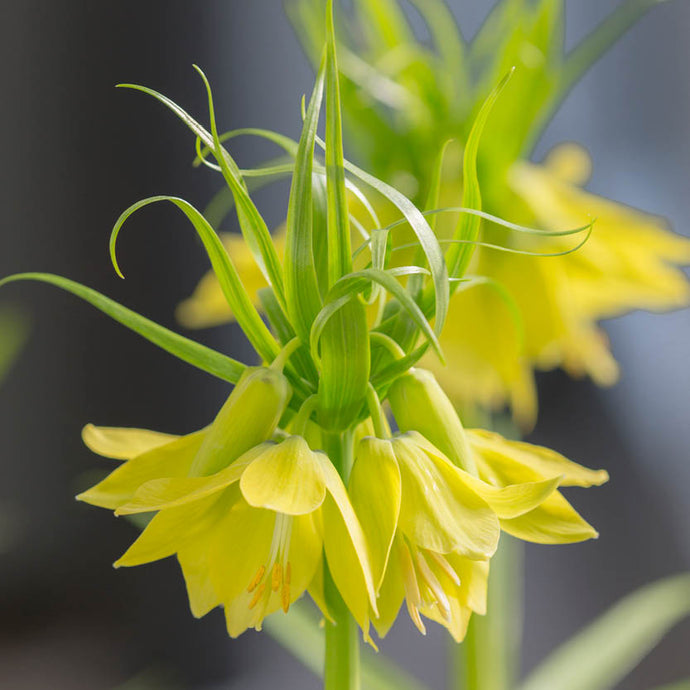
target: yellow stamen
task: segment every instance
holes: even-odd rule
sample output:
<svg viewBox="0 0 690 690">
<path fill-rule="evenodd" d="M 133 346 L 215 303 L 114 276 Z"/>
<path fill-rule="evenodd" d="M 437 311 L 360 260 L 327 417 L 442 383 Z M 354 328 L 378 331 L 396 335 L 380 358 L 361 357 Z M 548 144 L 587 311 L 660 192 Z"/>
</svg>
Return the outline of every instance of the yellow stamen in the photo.
<svg viewBox="0 0 690 690">
<path fill-rule="evenodd" d="M 456 586 L 460 586 L 461 582 L 459 577 L 447 560 L 443 555 L 432 551 L 427 551 L 426 555 L 431 557 L 443 571 L 453 582 Z"/>
<path fill-rule="evenodd" d="M 420 617 L 418 609 L 422 602 L 418 583 L 412 558 L 409 550 L 406 544 L 399 549 L 400 561 L 404 584 L 406 605 L 410 616 L 416 626 L 422 634 L 426 635 L 426 629 Z"/>
<path fill-rule="evenodd" d="M 415 553 L 415 558 L 422 580 L 431 594 L 431 599 L 430 604 L 437 604 L 439 610 L 446 619 L 450 613 L 450 604 L 446 595 L 440 583 L 426 561 L 422 552 L 419 551 Z"/>
<path fill-rule="evenodd" d="M 291 563 L 287 562 L 284 573 L 283 582 L 281 593 L 281 601 L 283 610 L 286 614 L 289 611 L 291 594 L 290 592 L 291 576 Z"/>
<path fill-rule="evenodd" d="M 283 611 L 286 613 L 289 611 L 291 594 L 290 587 L 289 583 L 285 582 L 282 587 L 281 594 L 281 602 Z"/>
<path fill-rule="evenodd" d="M 274 592 L 278 591 L 283 581 L 283 569 L 281 563 L 275 563 L 273 568 L 272 579 L 272 589 Z"/>
<path fill-rule="evenodd" d="M 254 595 L 254 596 L 249 605 L 250 610 L 254 608 L 262 598 L 266 588 L 265 584 L 261 584 Z"/>
<path fill-rule="evenodd" d="M 261 565 L 258 569 L 256 573 L 247 590 L 250 593 L 255 590 L 263 578 L 266 571 L 265 565 Z"/>
</svg>

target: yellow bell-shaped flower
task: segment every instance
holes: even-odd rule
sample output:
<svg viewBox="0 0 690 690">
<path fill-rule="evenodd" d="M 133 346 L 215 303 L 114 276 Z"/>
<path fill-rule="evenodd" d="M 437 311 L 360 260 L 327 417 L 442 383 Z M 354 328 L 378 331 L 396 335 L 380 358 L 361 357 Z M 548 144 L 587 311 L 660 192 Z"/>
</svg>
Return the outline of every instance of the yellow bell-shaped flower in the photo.
<svg viewBox="0 0 690 690">
<path fill-rule="evenodd" d="M 557 486 L 573 486 L 588 487 L 605 483 L 609 479 L 606 471 L 588 469 L 547 448 L 526 443 L 507 440 L 498 434 L 478 429 L 465 430 L 450 401 L 431 372 L 421 369 L 412 369 L 393 384 L 389 393 L 389 400 L 400 430 L 416 429 L 444 453 L 453 463 L 472 472 L 485 485 L 506 490 L 501 499 L 502 505 L 495 501 L 490 503 L 499 516 L 502 529 L 518 538 L 539 543 L 570 543 L 597 537 L 597 532 L 574 509 L 559 491 L 555 490 Z M 552 490 L 545 493 L 544 498 L 527 511 L 522 510 L 524 496 L 540 486 L 547 490 L 549 482 L 553 482 Z M 511 514 L 512 506 L 519 506 L 519 511 Z"/>
<path fill-rule="evenodd" d="M 421 615 L 443 624 L 459 642 L 464 636 L 471 612 L 484 613 L 489 559 L 496 549 L 500 532 L 500 520 L 507 516 L 514 517 L 527 513 L 546 500 L 557 486 L 557 480 L 530 482 L 527 486 L 500 488 L 489 485 L 457 467 L 418 432 L 409 432 L 389 440 L 365 436 L 359 443 L 349 485 L 350 497 L 367 539 L 371 563 L 378 594 L 378 615 L 372 610 L 368 616 L 379 634 L 383 637 L 391 626 L 404 599 L 411 618 L 422 633 L 426 630 Z M 362 597 L 358 606 L 367 605 Z"/>
<path fill-rule="evenodd" d="M 255 446 L 225 468 L 209 476 L 184 476 L 194 458 L 194 435 L 173 440 L 137 430 L 100 430 L 88 426 L 85 435 L 91 448 L 112 456 L 113 438 L 124 448 L 129 436 L 135 453 L 145 441 L 161 443 L 127 461 L 132 479 L 136 473 L 132 466 L 151 464 L 154 457 L 160 473 L 153 479 L 150 472 L 139 473 L 140 481 L 132 480 L 128 494 L 107 502 L 109 508 L 117 501 L 116 515 L 157 512 L 146 528 L 115 566 L 136 566 L 176 554 L 184 574 L 193 615 L 202 616 L 217 605 L 224 605 L 228 632 L 234 638 L 250 627 L 260 629 L 265 616 L 281 608 L 286 611 L 318 575 L 324 545 L 327 556 L 335 550 L 348 553 L 347 568 L 338 567 L 344 559 L 329 559 L 329 567 L 336 586 L 345 590 L 360 586 L 363 596 L 375 607 L 373 584 L 363 535 L 340 477 L 325 454 L 312 451 L 302 437 L 292 436 L 278 444 L 267 442 Z M 107 479 L 97 488 L 80 495 L 79 499 L 101 506 Z M 183 470 L 171 476 L 168 467 Z"/>
<path fill-rule="evenodd" d="M 371 614 L 372 622 L 380 636 L 384 636 L 393 624 L 404 599 L 414 624 L 424 633 L 425 627 L 420 614 L 437 617 L 456 635 L 460 627 L 458 601 L 465 597 L 467 584 L 455 569 L 462 564 L 480 561 L 479 571 L 487 569 L 486 561 L 496 550 L 499 534 L 499 523 L 491 508 L 464 480 L 459 470 L 416 434 L 389 440 L 367 437 L 359 443 L 349 485 L 351 500 L 362 524 L 369 545 L 371 562 L 378 593 L 378 616 Z"/>
<path fill-rule="evenodd" d="M 290 387 L 281 373 L 269 368 L 254 368 L 245 375 L 210 426 L 183 437 L 136 429 L 123 429 L 86 426 L 83 433 L 85 444 L 101 455 L 126 461 L 101 482 L 78 496 L 80 501 L 115 510 L 116 514 L 157 513 L 127 552 L 116 562 L 116 566 L 133 566 L 176 555 L 182 568 L 193 614 L 200 617 L 219 604 L 224 605 L 229 635 L 237 636 L 250 626 L 259 629 L 265 616 L 281 607 L 285 611 L 318 576 L 324 548 L 333 580 L 345 593 L 361 588 L 364 597 L 375 607 L 374 589 L 363 534 L 339 475 L 325 454 L 312 451 L 302 437 L 292 436 L 277 444 L 269 441 L 290 398 Z"/>
</svg>

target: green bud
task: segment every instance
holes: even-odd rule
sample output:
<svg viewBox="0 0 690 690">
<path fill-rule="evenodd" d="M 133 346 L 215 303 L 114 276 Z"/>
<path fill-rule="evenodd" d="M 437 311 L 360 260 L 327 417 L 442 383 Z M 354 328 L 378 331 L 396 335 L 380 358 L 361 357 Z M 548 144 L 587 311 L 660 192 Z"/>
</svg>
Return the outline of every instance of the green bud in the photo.
<svg viewBox="0 0 690 690">
<path fill-rule="evenodd" d="M 270 438 L 277 426 L 292 396 L 292 390 L 285 376 L 279 371 L 266 367 L 254 367 L 247 369 L 217 415 L 191 465 L 190 476 L 205 476 L 215 473 L 229 465 L 246 451 Z"/>
<path fill-rule="evenodd" d="M 465 431 L 453 405 L 431 372 L 423 369 L 413 368 L 394 382 L 389 391 L 388 398 L 395 418 L 401 431 L 417 431 L 441 451 L 458 466 L 474 475 L 478 473 Z"/>
</svg>

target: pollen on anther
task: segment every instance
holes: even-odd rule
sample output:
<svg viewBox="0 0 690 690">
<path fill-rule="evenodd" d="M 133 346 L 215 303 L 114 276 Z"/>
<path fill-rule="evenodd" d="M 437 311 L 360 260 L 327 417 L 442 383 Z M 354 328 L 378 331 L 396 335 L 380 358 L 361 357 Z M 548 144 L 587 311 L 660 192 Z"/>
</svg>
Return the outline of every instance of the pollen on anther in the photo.
<svg viewBox="0 0 690 690">
<path fill-rule="evenodd" d="M 265 566 L 261 565 L 258 569 L 253 579 L 247 589 L 248 592 L 250 593 L 255 590 L 263 578 L 266 570 Z"/>
<path fill-rule="evenodd" d="M 261 584 L 255 593 L 249 605 L 249 609 L 253 609 L 258 603 L 262 598 L 265 591 L 265 584 Z"/>
<path fill-rule="evenodd" d="M 289 611 L 290 605 L 290 585 L 287 581 L 282 585 L 281 594 L 281 602 L 283 611 L 286 613 Z"/>
<path fill-rule="evenodd" d="M 276 593 L 279 589 L 283 580 L 283 571 L 281 563 L 275 563 L 273 568 L 272 577 L 272 590 Z"/>
</svg>

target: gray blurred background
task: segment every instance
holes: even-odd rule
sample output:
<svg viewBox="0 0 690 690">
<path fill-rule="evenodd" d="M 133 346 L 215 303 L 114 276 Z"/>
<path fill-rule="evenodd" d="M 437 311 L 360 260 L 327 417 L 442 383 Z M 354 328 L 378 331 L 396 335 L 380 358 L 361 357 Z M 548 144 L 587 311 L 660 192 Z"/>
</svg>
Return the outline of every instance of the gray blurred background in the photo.
<svg viewBox="0 0 690 690">
<path fill-rule="evenodd" d="M 214 86 L 221 129 L 256 125 L 298 136 L 300 96 L 311 89 L 312 74 L 277 0 L 165 1 L 98 3 L 76 0 L 7 0 L 0 11 L 0 63 L 4 100 L 0 113 L 2 154 L 0 274 L 42 269 L 82 281 L 172 328 L 174 304 L 187 295 L 208 264 L 190 229 L 172 208 L 154 207 L 133 218 L 121 239 L 121 263 L 128 280 L 117 280 L 108 262 L 107 241 L 112 224 L 124 207 L 145 196 L 176 193 L 202 208 L 219 184 L 211 172 L 192 169 L 193 139 L 174 117 L 144 95 L 114 90 L 115 82 L 132 81 L 155 87 L 204 119 L 204 95 L 191 63 L 201 64 Z M 72 500 L 104 464 L 82 446 L 79 434 L 83 423 L 149 427 L 182 434 L 208 422 L 229 391 L 226 386 L 166 355 L 80 302 L 47 286 L 25 284 L 2 289 L 0 303 L 23 307 L 33 324 L 30 340 L 0 390 L 1 477 L 0 486 L 0 687 L 16 689 L 109 690 L 134 679 L 166 688 L 319 688 L 319 683 L 263 634 L 250 633 L 229 642 L 218 610 L 199 622 L 189 615 L 182 579 L 173 560 L 115 572 L 110 565 L 136 535 L 130 524 Z M 690 416 L 688 412 L 690 315 L 687 310 L 667 315 L 633 314 L 606 325 L 624 373 L 618 386 L 604 391 L 555 373 L 540 377 L 541 419 L 532 439 L 554 446 L 580 462 L 610 470 L 611 482 L 606 487 L 569 495 L 602 534 L 599 541 L 570 547 L 528 547 L 524 668 L 528 670 L 551 649 L 625 593 L 657 577 L 690 568 Z M 642 21 L 577 86 L 542 139 L 537 159 L 555 142 L 572 138 L 593 152 L 594 174 L 589 189 L 669 218 L 679 232 L 688 234 L 690 151 L 690 4 L 679 0 L 659 6 Z M 437 627 L 420 639 L 404 615 L 382 647 L 433 688 L 443 688 L 445 637 Z M 690 624 L 681 624 L 620 688 L 639 690 L 690 674 Z M 572 43 L 617 3 L 602 0 L 570 0 L 567 33 Z M 232 325 L 194 335 L 245 360 L 250 356 L 241 334 Z M 486 0 L 451 0 L 469 36 L 493 4 Z M 285 215 L 285 184 L 255 197 L 271 225 Z M 272 151 L 254 142 L 238 141 L 234 149 L 241 163 L 257 163 Z"/>
</svg>

